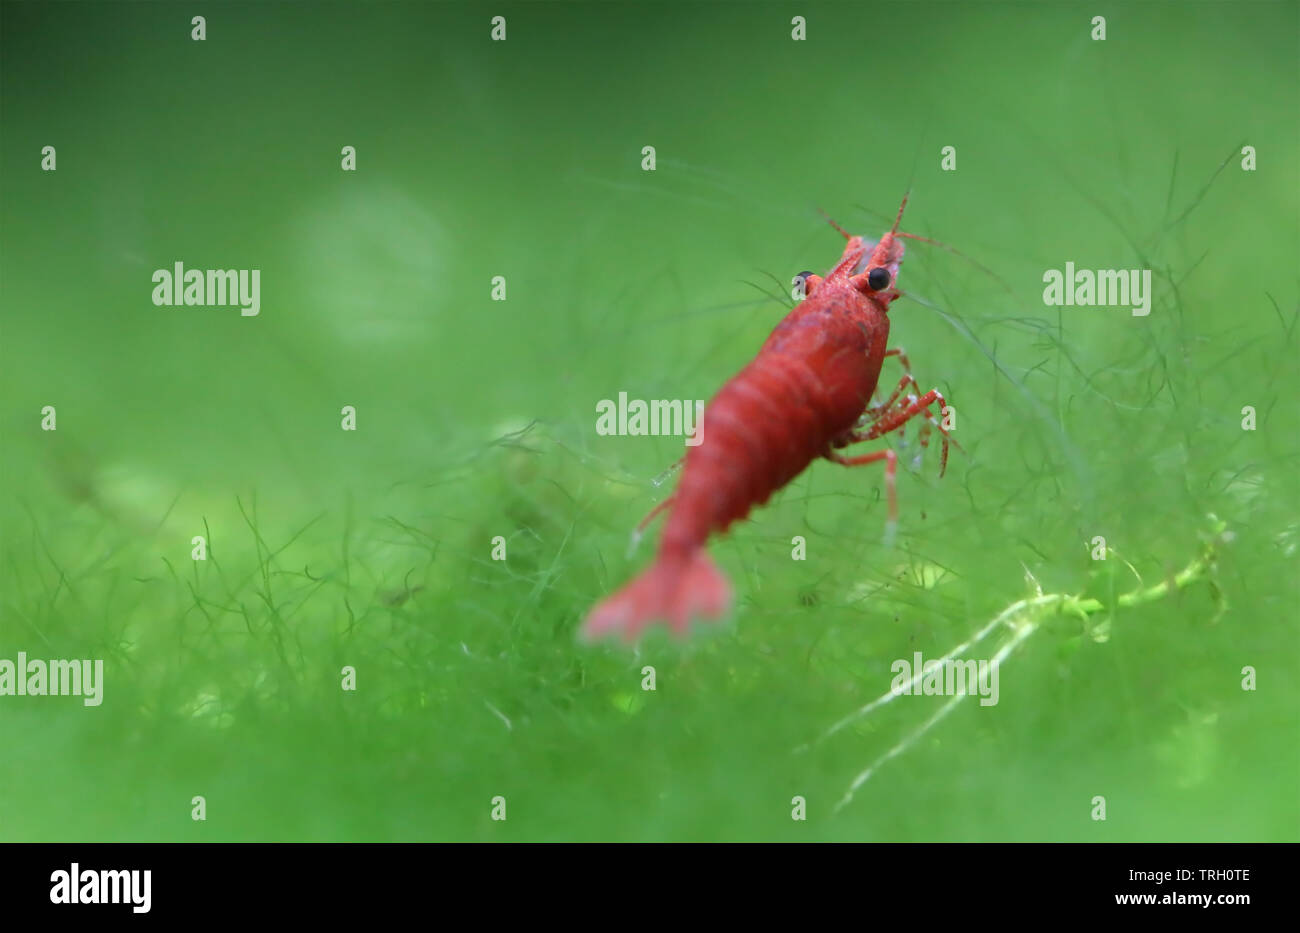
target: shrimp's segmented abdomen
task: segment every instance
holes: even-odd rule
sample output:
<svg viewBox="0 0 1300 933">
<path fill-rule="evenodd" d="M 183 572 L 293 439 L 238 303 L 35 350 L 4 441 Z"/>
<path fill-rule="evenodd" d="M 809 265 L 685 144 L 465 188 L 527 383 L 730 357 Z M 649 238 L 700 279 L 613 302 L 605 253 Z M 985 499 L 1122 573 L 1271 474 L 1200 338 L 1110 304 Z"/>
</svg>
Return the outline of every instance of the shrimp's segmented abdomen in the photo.
<svg viewBox="0 0 1300 933">
<path fill-rule="evenodd" d="M 764 352 L 724 386 L 703 413 L 703 443 L 689 450 L 673 510 L 663 537 L 663 549 L 697 546 L 711 533 L 718 532 L 744 517 L 826 452 L 832 439 L 851 427 L 862 412 L 875 381 L 868 355 L 858 340 L 810 358 L 784 350 Z"/>
</svg>

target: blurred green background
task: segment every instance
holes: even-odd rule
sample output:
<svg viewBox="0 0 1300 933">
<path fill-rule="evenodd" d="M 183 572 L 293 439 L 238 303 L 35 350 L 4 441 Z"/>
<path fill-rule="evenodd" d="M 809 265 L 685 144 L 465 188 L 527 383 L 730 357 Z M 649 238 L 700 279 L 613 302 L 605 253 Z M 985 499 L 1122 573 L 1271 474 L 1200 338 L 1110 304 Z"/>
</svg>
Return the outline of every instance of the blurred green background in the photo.
<svg viewBox="0 0 1300 933">
<path fill-rule="evenodd" d="M 1300 838 L 1300 739 L 1297 432 L 1298 22 L 1296 3 L 932 4 L 36 4 L 0 3 L 0 471 L 0 657 L 105 658 L 104 705 L 87 710 L 77 698 L 0 697 L 0 838 L 12 840 L 836 839 L 1279 840 Z M 666 491 L 652 480 L 680 454 L 679 437 L 597 437 L 594 405 L 602 398 L 710 398 L 789 309 L 789 277 L 831 266 L 843 243 L 815 208 L 874 238 L 911 188 L 905 229 L 944 240 L 995 274 L 933 246 L 910 244 L 891 320 L 923 386 L 940 386 L 959 414 L 947 476 L 933 452 L 900 476 L 901 524 L 894 548 L 883 547 L 882 475 L 817 464 L 712 549 L 738 591 L 733 623 L 681 645 L 657 634 L 635 652 L 575 642 L 582 615 L 651 558 L 651 540 L 628 556 L 629 530 Z M 905 698 L 802 754 L 793 751 L 889 686 L 893 659 L 940 655 L 1033 588 L 1102 598 L 1161 582 L 1198 556 L 1213 512 L 1234 533 L 1210 582 L 1102 619 L 1049 618 L 1002 669 L 998 706 L 965 705 L 831 813 L 852 777 L 938 710 L 938 698 Z M 260 268 L 262 314 L 153 306 L 151 273 L 179 260 L 194 268 Z M 1153 312 L 1043 306 L 1042 274 L 1064 266 L 1153 269 Z M 208 536 L 210 560 L 190 560 L 192 536 Z M 1114 550 L 1105 564 L 1089 559 L 1096 534 Z M 342 406 L 356 406 L 358 431 L 339 430 Z M 507 41 L 489 41 L 494 14 L 507 17 Z M 44 405 L 57 407 L 57 432 L 39 430 Z M 940 147 L 956 147 L 957 171 L 940 170 Z M 342 666 L 357 668 L 357 691 L 340 691 Z M 39 170 L 45 145 L 57 147 L 57 172 Z M 339 170 L 345 145 L 357 147 L 357 172 Z M 642 146 L 657 147 L 657 171 L 641 171 Z M 207 40 L 190 40 L 193 15 L 206 15 Z M 1242 171 L 1241 146 L 1255 146 L 1259 169 Z M 807 538 L 807 561 L 791 561 L 792 536 Z M 791 41 L 792 16 L 806 17 L 807 41 Z M 193 796 L 207 798 L 207 821 L 190 820 Z M 494 795 L 507 798 L 508 820 L 489 818 Z M 793 796 L 807 798 L 808 820 L 790 819 Z M 508 560 L 490 560 L 495 535 L 508 540 Z M 655 666 L 657 691 L 641 690 L 642 666 Z M 1244 405 L 1256 407 L 1257 431 L 1241 430 Z"/>
</svg>

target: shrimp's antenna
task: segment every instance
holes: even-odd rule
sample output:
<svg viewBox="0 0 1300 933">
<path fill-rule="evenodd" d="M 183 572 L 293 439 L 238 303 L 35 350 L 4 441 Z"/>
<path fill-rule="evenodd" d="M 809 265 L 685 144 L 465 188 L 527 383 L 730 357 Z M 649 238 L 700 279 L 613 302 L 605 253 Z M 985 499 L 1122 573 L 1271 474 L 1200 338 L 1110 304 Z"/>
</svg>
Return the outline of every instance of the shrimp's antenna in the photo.
<svg viewBox="0 0 1300 933">
<path fill-rule="evenodd" d="M 822 216 L 831 226 L 848 240 L 852 238 L 850 234 L 833 219 L 822 209 L 818 207 L 818 211 Z"/>
<path fill-rule="evenodd" d="M 976 268 L 993 280 L 1006 292 L 1013 293 L 1011 286 L 1003 279 L 986 266 L 964 253 L 941 241 L 908 232 L 896 232 L 895 236 L 922 242 L 936 246 L 962 259 Z M 861 204 L 853 205 L 868 214 L 882 219 L 886 216 Z M 898 224 L 896 219 L 895 224 L 895 231 Z M 903 203 L 906 204 L 906 196 Z"/>
<path fill-rule="evenodd" d="M 890 232 L 893 235 L 898 235 L 897 231 L 910 196 L 910 186 L 903 198 L 897 215 Z"/>
<path fill-rule="evenodd" d="M 1012 293 L 1012 289 L 1007 282 L 991 270 L 976 260 L 953 247 L 941 241 L 919 235 L 903 232 L 895 234 L 900 237 L 922 242 L 936 246 L 960 258 L 974 266 L 994 280 L 1008 293 Z"/>
</svg>

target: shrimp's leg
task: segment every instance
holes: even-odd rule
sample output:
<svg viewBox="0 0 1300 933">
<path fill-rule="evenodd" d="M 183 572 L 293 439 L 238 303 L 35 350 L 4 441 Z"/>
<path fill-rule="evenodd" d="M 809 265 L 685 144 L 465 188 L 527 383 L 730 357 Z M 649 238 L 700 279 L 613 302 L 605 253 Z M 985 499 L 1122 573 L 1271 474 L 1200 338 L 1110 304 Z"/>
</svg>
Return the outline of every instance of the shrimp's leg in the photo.
<svg viewBox="0 0 1300 933">
<path fill-rule="evenodd" d="M 867 416 L 877 416 L 893 407 L 905 389 L 912 388 L 918 397 L 921 393 L 919 386 L 912 374 L 908 373 L 901 377 L 893 393 L 882 403 L 870 406 L 863 412 Z"/>
<path fill-rule="evenodd" d="M 945 473 L 950 443 L 960 447 L 945 428 L 934 417 L 929 407 L 937 402 L 941 410 L 947 406 L 944 396 L 936 389 L 919 396 L 910 395 L 896 404 L 895 396 L 891 396 L 891 404 L 870 409 L 868 414 L 876 420 L 868 429 L 849 432 L 838 446 L 872 440 L 898 429 L 917 414 L 924 414 L 929 422 L 925 427 L 933 426 L 941 433 L 942 447 L 940 477 Z M 928 431 L 920 441 L 924 447 L 928 442 Z M 911 380 L 911 384 L 915 386 L 915 380 L 908 376 L 904 380 Z M 900 391 L 904 384 L 900 383 Z"/>
<path fill-rule="evenodd" d="M 867 407 L 865 414 L 870 417 L 876 416 L 881 412 L 888 410 L 898 399 L 904 390 L 910 386 L 918 396 L 922 393 L 913 375 L 910 360 L 905 351 L 902 347 L 886 350 L 884 357 L 897 357 L 904 372 L 892 394 L 882 403 Z M 928 435 L 928 424 L 922 428 L 922 446 L 925 446 Z"/>
<path fill-rule="evenodd" d="M 868 412 L 882 410 L 888 408 L 898 396 L 907 383 L 916 386 L 918 394 L 920 390 L 912 376 L 912 369 L 910 360 L 902 346 L 892 349 L 887 349 L 884 355 L 885 359 L 892 356 L 898 358 L 904 374 L 893 394 L 884 403 L 868 408 Z"/>
<path fill-rule="evenodd" d="M 910 387 L 918 397 L 922 392 L 913 375 L 910 360 L 902 347 L 886 350 L 884 357 L 897 356 L 904 373 L 892 394 L 882 403 L 870 406 L 864 412 L 864 417 L 870 420 L 878 419 L 883 412 L 887 412 L 894 405 L 905 390 Z M 918 437 L 919 445 L 923 450 L 927 448 L 932 428 L 943 430 L 932 414 L 926 410 L 926 423 L 922 425 Z"/>
<path fill-rule="evenodd" d="M 889 517 L 886 527 L 886 542 L 892 542 L 898 521 L 898 509 L 896 487 L 897 454 L 892 448 L 863 455 L 846 457 L 834 452 L 827 453 L 827 458 L 846 467 L 864 465 L 884 460 Z"/>
<path fill-rule="evenodd" d="M 654 518 L 661 512 L 670 507 L 675 498 L 675 493 L 656 505 L 641 521 L 636 528 L 635 534 L 639 537 Z"/>
<path fill-rule="evenodd" d="M 675 499 L 675 493 L 653 507 L 649 513 L 643 518 L 633 531 L 629 542 L 628 553 L 629 557 L 634 553 L 642 538 L 646 528 L 657 515 L 672 505 Z"/>
<path fill-rule="evenodd" d="M 910 361 L 906 353 L 905 349 L 900 346 L 893 349 L 887 349 L 884 355 L 886 357 L 897 356 L 905 372 L 909 374 L 912 372 Z"/>
<path fill-rule="evenodd" d="M 909 373 L 902 377 L 894 391 L 884 403 L 867 408 L 863 415 L 868 423 L 888 417 L 894 412 L 901 410 L 921 396 L 921 390 L 913 376 Z M 927 449 L 932 429 L 937 430 L 946 435 L 946 431 L 927 407 L 923 412 L 926 418 L 918 433 L 918 441 L 922 452 Z M 900 405 L 900 397 L 907 388 L 912 389 L 913 394 L 906 396 Z M 913 467 L 919 467 L 920 453 L 919 451 Z M 940 410 L 942 411 L 943 403 L 941 399 Z"/>
<path fill-rule="evenodd" d="M 636 527 L 633 533 L 630 545 L 629 554 L 634 550 L 639 543 L 646 528 L 658 514 L 670 507 L 675 500 L 675 493 L 666 498 L 655 506 L 651 510 Z M 660 486 L 685 463 L 686 456 L 684 455 L 652 481 L 655 486 Z"/>
<path fill-rule="evenodd" d="M 684 455 L 664 470 L 652 480 L 653 485 L 660 486 L 665 482 L 682 467 L 686 459 L 686 455 Z"/>
</svg>

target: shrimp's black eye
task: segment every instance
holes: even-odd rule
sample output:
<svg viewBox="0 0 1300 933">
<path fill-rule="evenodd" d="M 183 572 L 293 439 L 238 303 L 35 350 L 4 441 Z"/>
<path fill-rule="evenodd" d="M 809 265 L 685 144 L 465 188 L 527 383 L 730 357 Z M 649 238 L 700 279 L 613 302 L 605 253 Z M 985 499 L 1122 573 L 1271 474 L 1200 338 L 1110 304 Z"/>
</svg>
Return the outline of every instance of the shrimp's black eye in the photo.
<svg viewBox="0 0 1300 933">
<path fill-rule="evenodd" d="M 808 277 L 813 275 L 814 273 L 810 271 L 804 271 L 795 275 L 793 281 L 794 284 L 801 285 L 805 284 Z"/>
<path fill-rule="evenodd" d="M 890 275 L 887 269 L 883 267 L 875 267 L 869 271 L 867 278 L 867 285 L 874 291 L 881 291 L 888 287 L 890 283 Z"/>
</svg>

